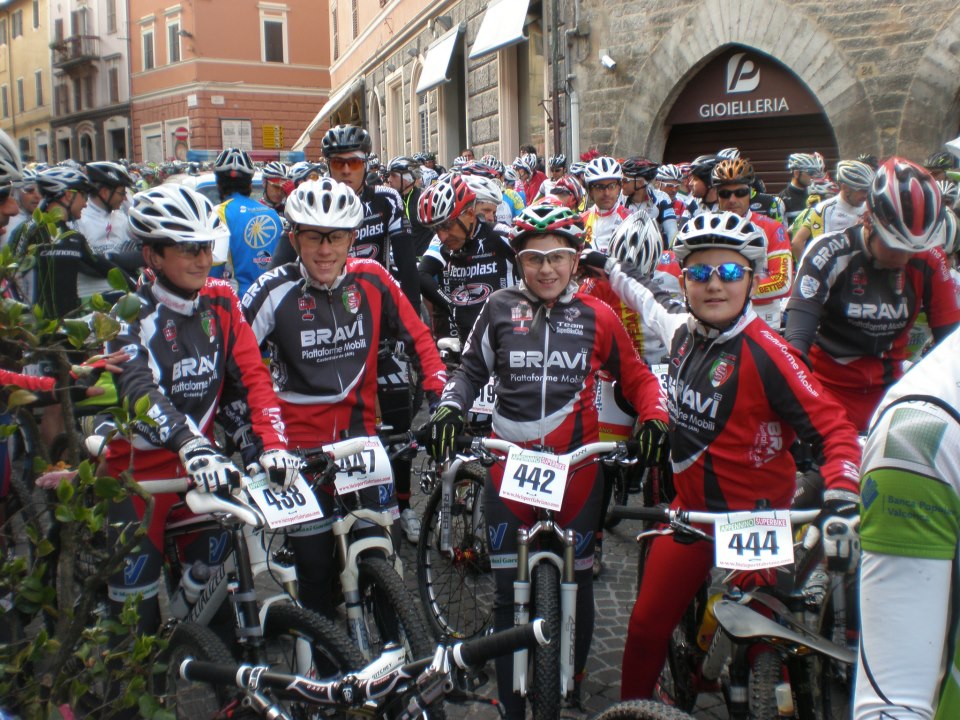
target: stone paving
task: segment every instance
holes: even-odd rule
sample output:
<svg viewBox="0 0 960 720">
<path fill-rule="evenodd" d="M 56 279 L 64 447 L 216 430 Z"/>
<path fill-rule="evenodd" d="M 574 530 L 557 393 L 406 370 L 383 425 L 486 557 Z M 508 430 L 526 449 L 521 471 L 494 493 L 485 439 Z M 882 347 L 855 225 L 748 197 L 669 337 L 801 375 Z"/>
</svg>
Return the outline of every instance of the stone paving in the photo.
<svg viewBox="0 0 960 720">
<path fill-rule="evenodd" d="M 616 529 L 606 532 L 604 544 L 604 572 L 595 584 L 596 623 L 588 666 L 588 676 L 582 688 L 583 711 L 573 708 L 565 709 L 560 717 L 580 720 L 590 718 L 619 700 L 622 653 L 627 623 L 635 595 L 636 573 L 635 535 L 639 530 L 639 522 L 623 521 Z M 702 696 L 694 714 L 696 718 L 706 720 L 726 720 L 727 714 L 721 698 L 718 694 Z M 475 703 L 460 705 L 452 705 L 447 717 L 493 720 L 500 716 L 495 708 Z M 401 552 L 404 563 L 406 581 L 415 597 L 419 598 L 416 580 L 416 561 L 415 548 L 405 540 Z M 420 512 L 426 500 L 416 487 L 411 505 Z M 495 686 L 490 665 L 491 680 L 481 691 L 484 695 L 495 696 Z"/>
</svg>

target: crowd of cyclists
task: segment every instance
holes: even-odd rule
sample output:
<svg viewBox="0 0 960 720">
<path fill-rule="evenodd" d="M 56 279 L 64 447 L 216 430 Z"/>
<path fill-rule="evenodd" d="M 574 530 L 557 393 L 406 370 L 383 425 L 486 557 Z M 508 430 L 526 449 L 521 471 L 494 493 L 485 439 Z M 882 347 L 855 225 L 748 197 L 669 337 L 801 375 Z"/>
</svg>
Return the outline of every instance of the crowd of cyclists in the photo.
<svg viewBox="0 0 960 720">
<path fill-rule="evenodd" d="M 857 719 L 934 717 L 958 708 L 953 652 L 952 564 L 960 535 L 956 335 L 960 312 L 957 161 L 941 151 L 921 162 L 863 155 L 828 168 L 819 152 L 797 152 L 784 159 L 791 181 L 779 194 L 768 193 L 749 159 L 733 147 L 671 165 L 640 157 L 541 158 L 529 145 L 511 162 L 465 150 L 445 170 L 430 152 L 379 162 L 364 128 L 340 125 L 325 132 L 318 162 L 255 164 L 243 149 L 225 148 L 210 166 L 146 165 L 107 161 L 23 167 L 10 137 L 0 134 L 0 238 L 23 268 L 6 286 L 7 298 L 40 308 L 48 318 L 73 318 L 93 295 L 110 292 L 107 275 L 115 267 L 138 281 L 139 316 L 106 345 L 119 398 L 151 397 L 150 421 L 108 441 L 102 469 L 113 474 L 131 465 L 138 480 L 183 475 L 210 492 L 259 469 L 286 488 L 301 470 L 296 449 L 376 432 L 378 421 L 400 431 L 412 428 L 415 377 L 429 405 L 427 452 L 438 461 L 455 451 L 472 404 L 491 376 L 495 382 L 492 436 L 561 454 L 598 439 L 597 378 L 612 378 L 633 414 L 641 464 L 671 464 L 678 507 L 720 512 L 790 507 L 797 489 L 796 456 L 814 457 L 816 467 L 802 479 L 834 531 L 824 548 L 830 565 L 856 574 L 860 557 L 860 513 L 864 514 L 863 636 L 855 708 Z M 653 543 L 628 626 L 620 692 L 625 699 L 654 697 L 672 629 L 714 565 L 712 546 L 660 537 Z M 559 518 L 577 533 L 576 680 L 583 681 L 594 625 L 593 583 L 603 568 L 601 517 L 610 501 L 611 479 L 592 464 L 571 476 Z M 484 497 L 488 525 L 506 525 L 489 547 L 495 580 L 494 628 L 512 626 L 517 529 L 532 520 L 529 507 L 499 497 L 503 466 L 491 467 Z M 164 520 L 179 496 L 159 496 L 145 544 L 108 586 L 115 612 L 136 595 L 144 632 L 158 628 Z M 336 615 L 332 527 L 326 519 L 290 534 L 304 605 L 330 617 Z M 416 543 L 421 524 L 411 504 L 410 459 L 393 460 L 394 489 L 374 499 L 393 513 L 405 539 Z M 512 657 L 497 660 L 497 691 L 509 718 L 524 718 L 524 699 L 511 692 Z M 212 169 L 222 203 L 216 205 L 177 178 Z M 916 584 L 937 577 L 925 598 L 928 650 L 914 634 Z M 435 342 L 444 337 L 461 338 L 463 363 L 448 376 Z M 117 524 L 141 519 L 145 504 L 133 496 L 110 511 Z M 239 456 L 227 457 L 212 439 L 215 419 L 235 442 Z M 198 537 L 190 557 L 216 566 L 216 544 Z M 906 515 L 885 511 L 884 499 L 904 495 L 914 504 Z M 44 411 L 47 438 L 63 425 L 55 406 Z M 665 387 L 649 369 L 666 364 Z M 264 196 L 250 198 L 259 171 Z M 934 370 L 903 375 L 913 362 Z M 868 435 L 863 470 L 858 436 Z M 926 684 L 907 681 L 922 666 Z M 330 508 L 330 496 L 317 490 L 321 507 Z M 898 648 L 912 634 L 905 657 Z"/>
</svg>

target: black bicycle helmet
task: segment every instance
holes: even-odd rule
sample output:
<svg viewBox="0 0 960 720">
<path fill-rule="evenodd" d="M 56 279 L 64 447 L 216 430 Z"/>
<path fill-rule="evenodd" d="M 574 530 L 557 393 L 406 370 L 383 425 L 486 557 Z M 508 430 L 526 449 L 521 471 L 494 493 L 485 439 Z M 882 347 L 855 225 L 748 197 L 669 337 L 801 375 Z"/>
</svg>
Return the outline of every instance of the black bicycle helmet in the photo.
<svg viewBox="0 0 960 720">
<path fill-rule="evenodd" d="M 120 164 L 108 161 L 88 162 L 85 169 L 88 178 L 93 186 L 114 188 L 119 187 L 133 187 L 135 184 L 134 180 L 127 170 Z"/>
<path fill-rule="evenodd" d="M 360 127 L 349 125 L 338 125 L 328 130 L 322 138 L 321 151 L 324 157 L 329 157 L 335 154 L 359 151 L 365 154 L 369 155 L 372 149 L 372 141 L 367 131 Z"/>
</svg>

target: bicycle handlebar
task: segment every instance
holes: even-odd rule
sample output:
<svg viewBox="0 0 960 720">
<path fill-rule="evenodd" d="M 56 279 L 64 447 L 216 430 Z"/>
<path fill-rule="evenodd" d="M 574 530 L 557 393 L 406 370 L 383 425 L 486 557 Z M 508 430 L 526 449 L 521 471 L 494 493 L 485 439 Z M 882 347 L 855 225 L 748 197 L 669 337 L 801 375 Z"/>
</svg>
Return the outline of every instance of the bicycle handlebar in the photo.
<svg viewBox="0 0 960 720">
<path fill-rule="evenodd" d="M 744 512 L 740 511 L 708 512 L 704 511 L 694 511 L 671 508 L 664 506 L 642 507 L 614 506 L 610 508 L 610 513 L 613 517 L 663 523 L 699 523 L 712 525 L 718 520 L 724 520 L 733 512 Z M 789 510 L 791 522 L 795 524 L 801 524 L 813 521 L 821 514 L 819 509 L 811 510 Z"/>
<path fill-rule="evenodd" d="M 459 643 L 452 648 L 451 655 L 457 666 L 464 670 L 473 667 L 481 666 L 489 660 L 511 653 L 519 649 L 528 648 L 538 645 L 548 645 L 552 639 L 545 621 L 538 618 L 527 624 Z"/>
<path fill-rule="evenodd" d="M 635 441 L 599 441 L 586 444 L 569 453 L 571 465 L 577 464 L 595 456 L 615 453 L 635 455 L 640 445 Z M 522 448 L 518 444 L 502 439 L 480 438 L 474 438 L 470 445 L 471 449 L 508 453 L 511 448 Z"/>
</svg>

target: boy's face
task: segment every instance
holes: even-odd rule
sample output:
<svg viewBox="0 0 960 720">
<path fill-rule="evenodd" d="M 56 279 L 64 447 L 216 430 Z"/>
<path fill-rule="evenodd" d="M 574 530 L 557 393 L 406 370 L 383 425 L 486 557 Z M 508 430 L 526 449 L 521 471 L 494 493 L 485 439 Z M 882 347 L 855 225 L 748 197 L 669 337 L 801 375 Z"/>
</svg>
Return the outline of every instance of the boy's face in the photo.
<svg viewBox="0 0 960 720">
<path fill-rule="evenodd" d="M 539 298 L 549 304 L 557 300 L 567 287 L 576 271 L 578 259 L 577 253 L 563 237 L 555 235 L 537 235 L 528 239 L 522 250 L 517 255 L 523 274 L 524 281 L 528 289 Z"/>
<path fill-rule="evenodd" d="M 688 269 L 698 265 L 716 268 L 726 263 L 735 263 L 746 268 L 750 268 L 750 263 L 739 253 L 733 250 L 712 248 L 694 252 L 686 260 L 680 280 L 680 284 L 692 312 L 700 321 L 717 328 L 725 328 L 739 315 L 749 295 L 754 291 L 759 279 L 755 277 L 752 272 L 745 272 L 742 279 L 730 282 L 723 282 L 716 271 L 712 272 L 706 282 L 696 282 Z"/>
</svg>

